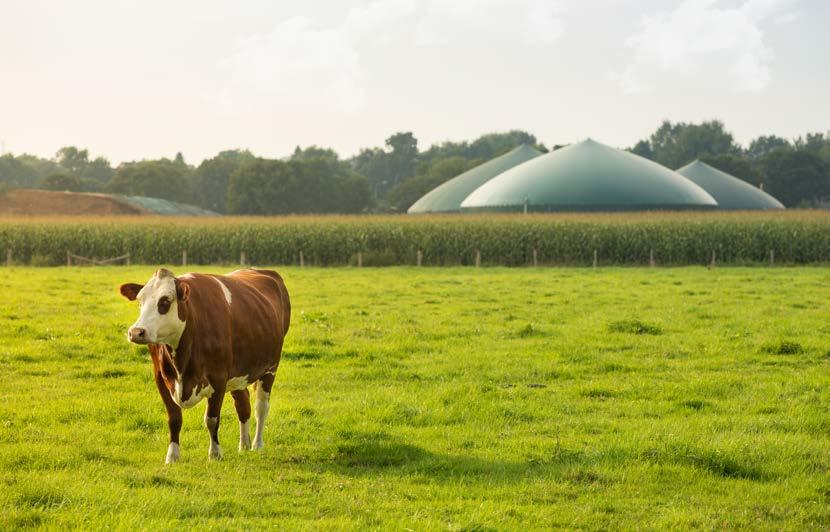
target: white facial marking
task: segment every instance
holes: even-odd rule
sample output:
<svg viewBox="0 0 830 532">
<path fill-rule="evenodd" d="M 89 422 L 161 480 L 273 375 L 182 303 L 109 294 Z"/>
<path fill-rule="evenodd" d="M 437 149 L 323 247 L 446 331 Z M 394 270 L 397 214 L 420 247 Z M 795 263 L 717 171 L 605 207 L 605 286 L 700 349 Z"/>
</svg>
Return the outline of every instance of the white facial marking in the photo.
<svg viewBox="0 0 830 532">
<path fill-rule="evenodd" d="M 225 284 L 219 279 L 215 277 L 212 278 L 220 285 L 220 286 L 223 292 L 226 302 L 230 305 L 232 300 L 231 293 Z"/>
<path fill-rule="evenodd" d="M 158 277 L 154 275 L 139 292 L 137 296 L 140 306 L 140 314 L 138 320 L 133 324 L 132 328 L 140 328 L 146 331 L 145 335 L 147 343 L 168 344 L 175 348 L 178 344 L 185 327 L 185 321 L 180 320 L 178 315 L 175 279 L 171 276 Z M 166 297 L 170 303 L 169 310 L 164 314 L 160 314 L 158 308 L 159 299 Z"/>
<path fill-rule="evenodd" d="M 176 380 L 174 387 L 173 399 L 181 408 L 190 408 L 199 403 L 202 399 L 211 397 L 214 391 L 213 387 L 209 384 L 203 387 L 196 386 L 191 392 L 190 397 L 185 399 L 182 398 L 182 390 L 183 388 L 181 380 Z"/>
<path fill-rule="evenodd" d="M 259 383 L 256 390 L 256 402 L 255 407 L 256 427 L 253 445 L 253 449 L 263 449 L 263 435 L 265 420 L 269 411 L 270 405 L 269 401 L 270 397 L 270 393 L 266 392 L 262 389 L 261 383 Z"/>
<path fill-rule="evenodd" d="M 250 428 L 250 419 L 245 422 L 240 422 L 240 432 L 239 451 L 251 450 Z"/>
<path fill-rule="evenodd" d="M 170 464 L 178 462 L 180 457 L 179 444 L 174 442 L 171 442 L 168 447 L 168 449 L 165 461 L 166 464 Z"/>
<path fill-rule="evenodd" d="M 208 456 L 210 460 L 220 460 L 223 458 L 223 454 L 219 445 L 210 435 L 215 431 L 219 423 L 219 417 L 208 417 L 206 412 L 204 422 L 205 420 L 205 425 L 208 430 L 210 438 L 210 443 Z"/>
<path fill-rule="evenodd" d="M 226 384 L 226 391 L 236 391 L 245 389 L 249 384 L 248 379 L 248 375 L 243 376 L 235 377 L 228 380 Z"/>
</svg>

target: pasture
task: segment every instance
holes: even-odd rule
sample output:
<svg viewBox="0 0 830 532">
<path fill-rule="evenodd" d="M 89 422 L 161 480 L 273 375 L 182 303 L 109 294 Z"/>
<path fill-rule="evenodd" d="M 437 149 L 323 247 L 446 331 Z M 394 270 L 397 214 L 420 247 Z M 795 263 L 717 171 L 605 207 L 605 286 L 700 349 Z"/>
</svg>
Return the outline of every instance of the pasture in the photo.
<svg viewBox="0 0 830 532">
<path fill-rule="evenodd" d="M 163 466 L 167 442 L 166 416 L 153 382 L 146 348 L 127 344 L 124 331 L 137 317 L 137 307 L 116 294 L 121 281 L 146 282 L 152 266 L 89 268 L 7 268 L 0 279 L 0 527 L 197 529 L 378 529 L 413 530 L 701 528 L 801 529 L 830 527 L 830 271 L 823 268 L 534 269 L 530 268 L 280 268 L 293 299 L 292 325 L 276 380 L 263 452 L 236 453 L 238 430 L 230 396 L 226 398 L 220 431 L 225 461 L 207 462 L 208 435 L 202 424 L 205 403 L 185 412 L 181 463 Z"/>
</svg>

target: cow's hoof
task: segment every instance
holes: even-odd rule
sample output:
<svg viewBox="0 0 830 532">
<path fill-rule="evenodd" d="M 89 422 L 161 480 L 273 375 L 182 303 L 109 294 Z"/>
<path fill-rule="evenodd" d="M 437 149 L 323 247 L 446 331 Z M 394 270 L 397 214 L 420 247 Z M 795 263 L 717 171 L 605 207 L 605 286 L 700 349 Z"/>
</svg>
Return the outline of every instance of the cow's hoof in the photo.
<svg viewBox="0 0 830 532">
<path fill-rule="evenodd" d="M 260 441 L 258 442 L 255 441 L 252 446 L 251 449 L 253 451 L 258 451 L 263 449 L 263 442 Z"/>
<path fill-rule="evenodd" d="M 178 462 L 180 457 L 179 450 L 179 445 L 175 443 L 170 443 L 169 445 L 167 454 L 165 460 L 165 464 L 172 464 Z"/>
<path fill-rule="evenodd" d="M 252 447 L 250 442 L 240 442 L 239 447 L 239 451 L 242 452 L 251 450 Z"/>
<path fill-rule="evenodd" d="M 222 460 L 223 458 L 223 454 L 220 447 L 218 445 L 209 449 L 209 457 L 208 455 L 209 460 Z"/>
</svg>

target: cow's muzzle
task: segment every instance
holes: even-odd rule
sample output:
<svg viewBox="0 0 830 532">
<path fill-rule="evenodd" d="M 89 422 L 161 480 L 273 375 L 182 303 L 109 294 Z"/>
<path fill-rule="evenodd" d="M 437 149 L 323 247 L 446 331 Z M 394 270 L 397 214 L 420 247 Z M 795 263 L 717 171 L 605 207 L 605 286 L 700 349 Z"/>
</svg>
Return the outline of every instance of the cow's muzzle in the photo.
<svg viewBox="0 0 830 532">
<path fill-rule="evenodd" d="M 129 341 L 138 344 L 145 344 L 149 343 L 146 329 L 139 327 L 131 327 L 128 331 L 128 337 Z"/>
</svg>

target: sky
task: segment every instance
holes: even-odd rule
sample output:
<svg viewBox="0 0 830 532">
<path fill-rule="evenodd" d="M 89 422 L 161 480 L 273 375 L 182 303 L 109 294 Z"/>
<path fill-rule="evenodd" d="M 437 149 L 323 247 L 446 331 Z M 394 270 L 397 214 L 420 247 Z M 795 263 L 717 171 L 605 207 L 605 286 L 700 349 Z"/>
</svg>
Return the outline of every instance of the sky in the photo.
<svg viewBox="0 0 830 532">
<path fill-rule="evenodd" d="M 286 157 L 298 144 L 331 147 L 347 158 L 365 147 L 381 146 L 394 131 L 413 131 L 421 147 L 448 140 L 471 140 L 486 132 L 526 129 L 548 146 L 591 138 L 618 147 L 628 147 L 652 133 L 663 120 L 694 122 L 719 118 L 743 145 L 759 135 L 775 134 L 789 138 L 830 128 L 830 2 L 823 0 L 310 0 L 299 2 L 200 0 L 80 0 L 74 1 L 0 0 L 0 147 L 3 151 L 51 157 L 61 146 L 79 145 L 114 162 L 174 156 L 179 150 L 192 165 L 225 149 L 246 148 L 263 157 Z"/>
</svg>

